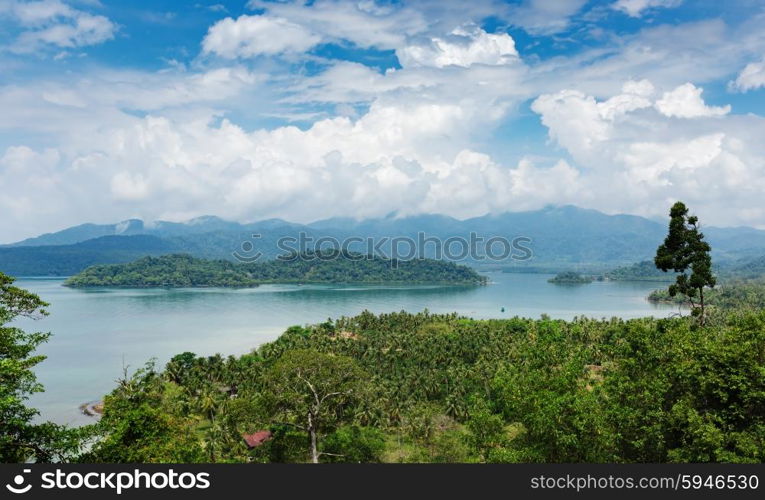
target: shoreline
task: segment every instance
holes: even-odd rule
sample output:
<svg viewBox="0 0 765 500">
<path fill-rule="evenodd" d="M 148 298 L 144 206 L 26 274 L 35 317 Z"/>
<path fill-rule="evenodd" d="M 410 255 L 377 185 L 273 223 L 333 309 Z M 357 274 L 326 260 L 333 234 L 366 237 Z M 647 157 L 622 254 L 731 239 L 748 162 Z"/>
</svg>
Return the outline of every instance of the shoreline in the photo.
<svg viewBox="0 0 765 500">
<path fill-rule="evenodd" d="M 80 412 L 84 415 L 94 418 L 99 418 L 103 415 L 104 409 L 104 402 L 101 400 L 96 400 L 81 404 L 79 407 Z"/>
</svg>

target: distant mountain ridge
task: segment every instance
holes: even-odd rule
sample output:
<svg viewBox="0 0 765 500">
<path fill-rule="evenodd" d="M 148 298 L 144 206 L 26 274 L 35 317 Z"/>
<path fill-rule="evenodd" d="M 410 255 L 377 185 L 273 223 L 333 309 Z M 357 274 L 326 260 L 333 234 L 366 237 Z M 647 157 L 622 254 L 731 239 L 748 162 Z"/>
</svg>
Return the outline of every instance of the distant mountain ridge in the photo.
<svg viewBox="0 0 765 500">
<path fill-rule="evenodd" d="M 69 245 L 17 246 L 0 247 L 0 271 L 13 276 L 67 276 L 75 274 L 90 266 L 105 263 L 118 263 L 127 262 L 147 255 L 156 256 L 181 251 L 180 247 L 175 243 L 158 237 L 146 235 L 132 235 L 122 236 L 108 235 Z"/>
<path fill-rule="evenodd" d="M 203 216 L 184 222 L 176 222 L 160 221 L 150 224 L 145 224 L 141 219 L 130 219 L 113 224 L 96 224 L 88 223 L 75 226 L 59 231 L 42 235 L 6 245 L 1 245 L 7 247 L 57 245 L 64 245 L 75 244 L 95 238 L 106 236 L 152 235 L 160 237 L 177 236 L 223 230 L 238 230 L 242 225 L 238 223 L 226 221 L 214 216 Z"/>
<path fill-rule="evenodd" d="M 547 207 L 539 210 L 488 215 L 462 220 L 443 215 L 393 216 L 373 219 L 333 218 L 302 225 L 274 218 L 245 224 L 210 216 L 199 217 L 186 222 L 159 221 L 147 224 L 135 218 L 114 224 L 83 224 L 0 247 L 0 271 L 15 275 L 68 275 L 77 273 L 89 265 L 124 262 L 148 255 L 183 252 L 196 257 L 234 259 L 234 253 L 242 254 L 243 244 L 252 243 L 252 252 L 262 252 L 262 258 L 272 258 L 285 252 L 276 243 L 283 237 L 296 238 L 300 232 L 311 238 L 330 237 L 341 241 L 351 236 L 376 239 L 399 237 L 417 238 L 418 233 L 441 239 L 457 236 L 468 239 L 471 232 L 486 239 L 496 236 L 507 238 L 528 237 L 534 255 L 530 261 L 477 262 L 523 269 L 569 270 L 573 268 L 599 268 L 604 271 L 652 258 L 667 231 L 666 224 L 633 215 L 609 215 L 593 210 L 568 205 Z M 704 227 L 703 231 L 713 248 L 716 261 L 756 258 L 765 255 L 765 231 L 747 227 L 727 228 Z M 433 257 L 433 249 L 426 246 L 425 257 Z M 390 243 L 379 248 L 390 256 Z M 365 251 L 357 247 L 350 250 Z"/>
</svg>

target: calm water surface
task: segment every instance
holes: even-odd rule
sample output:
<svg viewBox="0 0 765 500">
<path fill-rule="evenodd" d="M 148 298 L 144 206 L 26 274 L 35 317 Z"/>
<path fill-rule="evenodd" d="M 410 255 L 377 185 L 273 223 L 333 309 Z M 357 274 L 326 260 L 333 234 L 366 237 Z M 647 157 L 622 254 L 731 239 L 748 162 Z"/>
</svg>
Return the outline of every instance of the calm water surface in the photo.
<svg viewBox="0 0 765 500">
<path fill-rule="evenodd" d="M 19 279 L 17 285 L 38 294 L 51 305 L 49 317 L 33 322 L 26 320 L 18 322 L 22 328 L 53 332 L 52 339 L 38 350 L 49 357 L 35 371 L 47 391 L 32 397 L 31 404 L 41 410 L 41 417 L 58 423 L 79 424 L 90 421 L 78 410 L 79 404 L 97 399 L 110 390 L 126 365 L 133 369 L 142 365 L 152 357 L 163 363 L 178 352 L 191 351 L 200 355 L 244 353 L 261 344 L 273 340 L 290 325 L 320 322 L 332 317 L 355 315 L 366 309 L 377 313 L 405 310 L 410 311 L 455 312 L 476 318 L 497 318 L 519 316 L 537 318 L 544 312 L 555 318 L 570 319 L 575 316 L 612 317 L 666 316 L 675 311 L 673 307 L 652 305 L 645 300 L 646 293 L 662 285 L 655 283 L 596 282 L 586 285 L 563 286 L 546 283 L 550 275 L 489 273 L 492 284 L 482 287 L 309 285 L 267 285 L 252 289 L 116 289 L 80 290 L 63 287 L 60 279 Z"/>
</svg>

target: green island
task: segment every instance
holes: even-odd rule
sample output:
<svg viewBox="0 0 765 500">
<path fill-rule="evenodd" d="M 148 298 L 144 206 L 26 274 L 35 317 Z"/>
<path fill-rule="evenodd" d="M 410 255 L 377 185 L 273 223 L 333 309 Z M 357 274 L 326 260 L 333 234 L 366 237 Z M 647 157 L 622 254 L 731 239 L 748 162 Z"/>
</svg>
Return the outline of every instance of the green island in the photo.
<svg viewBox="0 0 765 500">
<path fill-rule="evenodd" d="M 109 264 L 92 266 L 66 280 L 65 285 L 72 287 L 252 287 L 268 283 L 335 283 L 486 285 L 487 279 L 469 267 L 453 263 L 429 259 L 419 259 L 395 261 L 381 257 L 329 250 L 315 253 L 294 254 L 268 261 L 251 263 L 236 263 L 224 260 L 206 260 L 183 254 L 177 254 L 154 257 L 146 257 L 124 264 Z"/>
<path fill-rule="evenodd" d="M 197 259 L 183 253 L 156 257 L 147 256 L 128 263 L 95 265 L 87 268 L 64 282 L 64 286 L 75 287 L 192 287 L 208 286 L 213 287 L 252 287 L 258 284 L 244 269 L 230 261 Z"/>
<path fill-rule="evenodd" d="M 576 272 L 570 271 L 559 273 L 555 276 L 547 281 L 550 283 L 559 284 L 587 284 L 592 282 L 593 278 L 590 276 L 586 276 Z"/>
</svg>

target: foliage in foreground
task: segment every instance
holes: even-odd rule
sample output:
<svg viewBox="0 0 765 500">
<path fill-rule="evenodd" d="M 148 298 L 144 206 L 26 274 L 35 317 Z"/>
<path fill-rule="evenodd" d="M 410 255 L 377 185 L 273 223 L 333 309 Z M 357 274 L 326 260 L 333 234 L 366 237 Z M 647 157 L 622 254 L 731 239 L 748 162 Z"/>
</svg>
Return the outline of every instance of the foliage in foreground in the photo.
<svg viewBox="0 0 765 500">
<path fill-rule="evenodd" d="M 48 314 L 45 309 L 48 305 L 37 296 L 13 285 L 14 279 L 0 272 L 0 463 L 35 461 L 41 462 L 73 459 L 79 451 L 81 442 L 88 433 L 88 429 L 69 429 L 50 423 L 33 423 L 34 418 L 39 414 L 36 410 L 25 406 L 30 394 L 43 391 L 42 386 L 38 383 L 32 368 L 46 358 L 33 353 L 37 347 L 48 340 L 49 333 L 29 333 L 10 324 L 18 317 L 38 318 Z"/>
<path fill-rule="evenodd" d="M 765 311 L 712 311 L 705 327 L 689 318 L 621 320 L 473 320 L 453 315 L 396 313 L 377 316 L 367 313 L 310 327 L 291 327 L 279 339 L 241 357 L 197 357 L 190 353 L 178 354 L 162 372 L 151 365 L 123 381 L 107 399 L 100 431 L 103 438 L 84 459 L 96 461 L 162 461 L 303 462 L 312 460 L 312 438 L 319 461 L 388 462 L 761 462 L 765 460 Z M 241 434 L 268 429 L 274 438 L 251 451 L 246 448 Z"/>
</svg>

